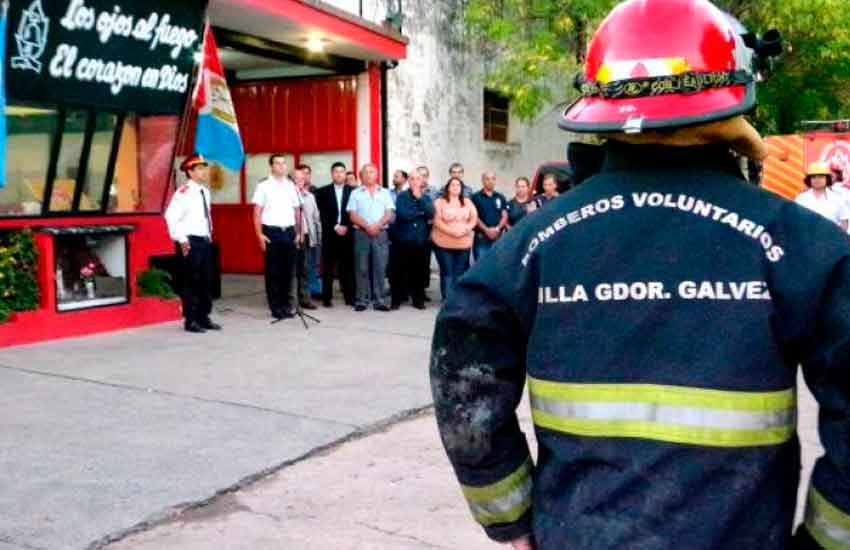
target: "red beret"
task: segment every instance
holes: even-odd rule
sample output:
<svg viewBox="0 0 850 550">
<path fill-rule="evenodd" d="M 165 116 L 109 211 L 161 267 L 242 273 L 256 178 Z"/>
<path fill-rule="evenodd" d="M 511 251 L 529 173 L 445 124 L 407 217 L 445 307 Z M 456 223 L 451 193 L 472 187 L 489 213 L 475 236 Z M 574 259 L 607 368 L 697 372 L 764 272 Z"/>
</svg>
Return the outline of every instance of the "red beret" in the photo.
<svg viewBox="0 0 850 550">
<path fill-rule="evenodd" d="M 180 171 L 186 172 L 199 165 L 209 166 L 207 162 L 201 155 L 197 154 L 192 154 L 183 161 L 180 166 Z"/>
</svg>

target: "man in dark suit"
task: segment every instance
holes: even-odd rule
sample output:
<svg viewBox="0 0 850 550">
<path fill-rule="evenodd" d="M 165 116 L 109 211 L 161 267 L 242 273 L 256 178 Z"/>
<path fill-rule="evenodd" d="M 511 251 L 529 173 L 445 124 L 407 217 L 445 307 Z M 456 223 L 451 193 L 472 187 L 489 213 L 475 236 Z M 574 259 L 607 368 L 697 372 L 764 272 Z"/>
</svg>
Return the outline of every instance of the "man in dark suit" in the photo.
<svg viewBox="0 0 850 550">
<path fill-rule="evenodd" d="M 346 167 L 342 162 L 335 162 L 331 168 L 332 184 L 317 189 L 315 194 L 321 218 L 323 239 L 322 254 L 322 302 L 325 307 L 332 307 L 333 283 L 334 275 L 337 270 L 344 299 L 347 305 L 354 305 L 353 243 L 353 228 L 347 209 L 348 202 L 353 188 L 346 184 Z"/>
</svg>

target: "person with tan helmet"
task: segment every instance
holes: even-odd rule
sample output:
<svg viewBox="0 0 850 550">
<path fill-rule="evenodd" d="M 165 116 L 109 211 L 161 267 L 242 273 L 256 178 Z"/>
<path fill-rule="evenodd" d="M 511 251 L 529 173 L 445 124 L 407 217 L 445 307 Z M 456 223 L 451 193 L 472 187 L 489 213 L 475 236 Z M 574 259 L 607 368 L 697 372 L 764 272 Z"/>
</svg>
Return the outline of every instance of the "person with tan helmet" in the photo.
<svg viewBox="0 0 850 550">
<path fill-rule="evenodd" d="M 845 194 L 833 188 L 833 175 L 828 164 L 821 162 L 814 162 L 809 165 L 804 181 L 808 189 L 797 196 L 794 202 L 819 214 L 840 226 L 846 232 L 848 228 L 848 219 L 850 219 L 850 211 Z"/>
<path fill-rule="evenodd" d="M 558 197 L 513 230 L 460 280 L 438 316 L 433 338 L 430 371 L 437 420 L 444 445 L 473 516 L 492 540 L 510 543 L 515 550 L 791 550 L 850 549 L 850 241 L 833 223 L 780 197 L 745 183 L 735 152 L 757 160 L 766 157 L 765 143 L 743 115 L 752 110 L 765 57 L 776 47 L 776 32 L 757 39 L 707 0 L 628 0 L 615 7 L 594 35 L 580 81 L 581 97 L 564 112 L 559 125 L 568 131 L 601 134 L 603 162 L 583 184 Z M 800 468 L 796 420 L 796 387 L 798 364 L 820 406 L 820 432 L 826 455 L 817 461 L 809 486 L 805 523 L 793 532 Z M 527 384 L 538 450 L 534 460 L 516 414 Z"/>
</svg>

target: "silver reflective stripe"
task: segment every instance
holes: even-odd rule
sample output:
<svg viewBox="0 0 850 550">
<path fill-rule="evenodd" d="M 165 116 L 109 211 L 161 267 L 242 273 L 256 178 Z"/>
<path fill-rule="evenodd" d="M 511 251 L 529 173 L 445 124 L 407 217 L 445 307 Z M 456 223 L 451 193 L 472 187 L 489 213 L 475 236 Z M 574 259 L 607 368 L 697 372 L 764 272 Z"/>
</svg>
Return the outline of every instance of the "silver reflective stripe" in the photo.
<svg viewBox="0 0 850 550">
<path fill-rule="evenodd" d="M 809 507 L 806 514 L 806 524 L 810 529 L 810 531 L 819 531 L 824 534 L 830 539 L 840 544 L 842 548 L 846 548 L 850 549 L 850 530 L 841 527 L 831 522 L 825 517 L 819 514 L 810 507 Z"/>
<path fill-rule="evenodd" d="M 806 511 L 805 524 L 809 532 L 822 547 L 827 550 L 850 550 L 850 516 L 832 504 L 814 488 L 810 488 L 808 498 Z"/>
<path fill-rule="evenodd" d="M 628 402 L 578 402 L 558 401 L 531 395 L 532 408 L 555 416 L 580 420 L 621 421 L 633 421 L 727 430 L 761 430 L 773 428 L 784 428 L 795 424 L 796 412 L 794 408 L 767 412 L 735 411 L 675 406 L 654 403 Z"/>
<path fill-rule="evenodd" d="M 485 502 L 469 502 L 470 509 L 474 516 L 480 520 L 485 520 L 490 517 L 499 518 L 508 515 L 513 511 L 519 510 L 525 504 L 530 503 L 533 484 L 532 477 L 527 477 L 522 483 L 508 493 L 496 499 Z"/>
</svg>

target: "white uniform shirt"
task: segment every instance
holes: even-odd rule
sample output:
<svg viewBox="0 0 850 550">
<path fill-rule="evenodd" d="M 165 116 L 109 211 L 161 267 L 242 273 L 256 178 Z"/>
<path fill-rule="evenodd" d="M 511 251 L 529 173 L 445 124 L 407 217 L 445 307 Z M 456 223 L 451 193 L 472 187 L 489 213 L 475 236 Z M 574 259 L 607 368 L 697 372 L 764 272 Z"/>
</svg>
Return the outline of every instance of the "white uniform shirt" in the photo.
<svg viewBox="0 0 850 550">
<path fill-rule="evenodd" d="M 827 188 L 821 196 L 817 197 L 814 190 L 810 189 L 798 195 L 795 200 L 796 203 L 822 215 L 834 223 L 839 224 L 843 221 L 850 219 L 850 211 L 843 195 L 835 190 Z"/>
<path fill-rule="evenodd" d="M 264 225 L 286 228 L 295 226 L 295 218 L 294 209 L 299 207 L 301 202 L 293 182 L 287 178 L 281 180 L 269 177 L 258 183 L 252 200 L 253 204 L 262 208 L 261 222 Z"/>
<path fill-rule="evenodd" d="M 188 236 L 211 237 L 212 222 L 210 193 L 208 189 L 192 180 L 190 180 L 175 192 L 165 213 L 165 217 L 170 235 L 173 240 L 182 243 L 188 242 Z M 207 213 L 204 212 L 204 201 L 206 201 Z"/>
</svg>

